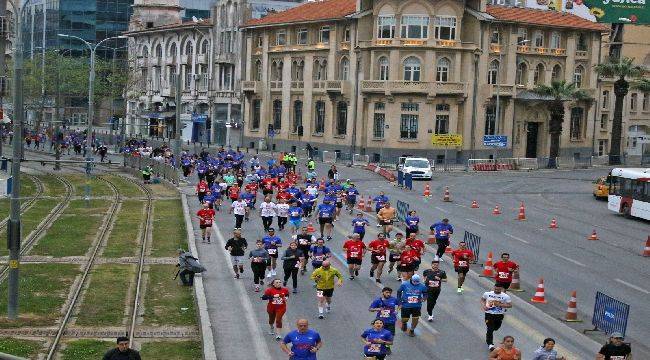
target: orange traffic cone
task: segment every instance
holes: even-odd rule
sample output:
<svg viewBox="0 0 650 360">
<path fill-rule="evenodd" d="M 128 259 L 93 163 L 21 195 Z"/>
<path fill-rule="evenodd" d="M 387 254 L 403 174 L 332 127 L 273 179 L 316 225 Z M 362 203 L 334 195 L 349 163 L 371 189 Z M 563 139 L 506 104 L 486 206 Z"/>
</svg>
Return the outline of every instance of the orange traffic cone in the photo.
<svg viewBox="0 0 650 360">
<path fill-rule="evenodd" d="M 513 272 L 512 281 L 508 291 L 520 292 L 524 292 L 526 290 L 521 289 L 520 286 L 520 282 L 519 271 L 517 270 Z"/>
<path fill-rule="evenodd" d="M 490 251 L 487 256 L 487 260 L 484 266 L 483 273 L 479 276 L 484 277 L 488 277 L 490 278 L 494 276 L 493 271 L 493 253 Z"/>
<path fill-rule="evenodd" d="M 557 222 L 555 218 L 554 217 L 551 221 L 550 225 L 549 226 L 550 229 L 557 229 L 558 227 Z"/>
<path fill-rule="evenodd" d="M 568 322 L 580 322 L 582 321 L 577 318 L 577 293 L 574 289 L 571 294 L 570 300 L 569 301 L 564 321 Z"/>
<path fill-rule="evenodd" d="M 648 236 L 644 250 L 642 254 L 645 257 L 650 257 L 650 236 Z"/>
<path fill-rule="evenodd" d="M 495 207 L 492 212 L 493 215 L 500 215 L 501 213 L 501 211 L 499 205 L 497 205 L 499 204 L 495 205 Z"/>
<path fill-rule="evenodd" d="M 532 302 L 541 303 L 548 303 L 545 299 L 544 280 L 543 278 L 540 278 L 536 291 L 534 295 L 531 299 Z"/>
<path fill-rule="evenodd" d="M 430 233 L 428 236 L 427 240 L 427 244 L 431 245 L 436 243 L 436 240 L 435 235 Z"/>
<path fill-rule="evenodd" d="M 473 200 L 471 206 L 471 208 L 479 208 L 479 206 L 476 200 Z"/>
<path fill-rule="evenodd" d="M 372 210 L 372 200 L 370 196 L 369 195 L 367 201 L 365 205 L 365 209 L 363 209 L 367 212 L 371 212 Z"/>
<path fill-rule="evenodd" d="M 446 187 L 445 188 L 443 199 L 444 202 L 451 202 L 451 199 L 449 189 L 450 188 Z"/>
<path fill-rule="evenodd" d="M 586 239 L 591 240 L 599 240 L 599 238 L 598 237 L 595 229 L 593 229 L 592 234 Z"/>
<path fill-rule="evenodd" d="M 426 184 L 424 188 L 423 195 L 424 197 L 429 198 L 431 196 L 430 185 L 428 184 Z"/>
<path fill-rule="evenodd" d="M 526 219 L 525 211 L 525 207 L 523 202 L 522 201 L 519 210 L 519 212 L 517 218 L 517 220 L 521 221 L 525 221 Z"/>
<path fill-rule="evenodd" d="M 358 210 L 362 210 L 362 212 L 365 208 L 365 202 L 363 198 L 363 196 L 358 197 L 360 198 L 359 202 L 357 206 Z"/>
<path fill-rule="evenodd" d="M 307 228 L 307 232 L 310 233 L 310 234 L 315 232 L 315 229 L 312 222 L 309 222 Z"/>
</svg>

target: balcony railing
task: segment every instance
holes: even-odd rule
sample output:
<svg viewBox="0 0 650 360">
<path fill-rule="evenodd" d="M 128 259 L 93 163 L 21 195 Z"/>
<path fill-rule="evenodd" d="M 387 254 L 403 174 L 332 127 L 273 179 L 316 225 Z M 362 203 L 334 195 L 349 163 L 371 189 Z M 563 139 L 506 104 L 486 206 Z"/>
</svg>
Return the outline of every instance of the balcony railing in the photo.
<svg viewBox="0 0 650 360">
<path fill-rule="evenodd" d="M 528 45 L 517 45 L 517 52 L 526 53 L 528 53 L 530 50 L 530 46 Z"/>
<path fill-rule="evenodd" d="M 588 52 L 584 50 L 577 50 L 575 54 L 576 58 L 583 59 L 587 58 L 588 54 Z"/>
<path fill-rule="evenodd" d="M 455 40 L 436 40 L 436 46 L 441 47 L 454 47 L 457 45 L 457 41 Z"/>
<path fill-rule="evenodd" d="M 550 52 L 554 55 L 558 56 L 562 56 L 566 55 L 566 49 L 556 48 L 554 49 L 550 49 Z"/>
<path fill-rule="evenodd" d="M 538 54 L 543 54 L 541 55 L 547 54 L 549 49 L 542 47 L 536 47 L 535 50 Z"/>
<path fill-rule="evenodd" d="M 281 81 L 271 81 L 270 84 L 270 88 L 272 91 L 277 90 L 281 90 L 283 82 Z"/>
<path fill-rule="evenodd" d="M 498 92 L 499 96 L 514 96 L 515 94 L 515 85 L 503 84 L 495 85 L 497 84 L 492 84 L 491 87 L 491 96 L 496 96 Z"/>
<path fill-rule="evenodd" d="M 392 39 L 376 39 L 374 42 L 374 44 L 380 46 L 384 46 L 391 45 L 392 43 Z"/>
<path fill-rule="evenodd" d="M 365 80 L 361 82 L 361 91 L 366 92 L 387 93 L 385 94 L 396 93 L 418 93 L 431 95 L 440 94 L 466 94 L 466 83 L 446 82 L 428 82 L 406 81 L 399 81 Z"/>
<path fill-rule="evenodd" d="M 407 46 L 421 46 L 425 44 L 426 42 L 426 40 L 416 39 L 402 39 L 401 41 L 402 45 Z"/>
<path fill-rule="evenodd" d="M 502 49 L 502 45 L 498 44 L 490 44 L 490 52 L 496 53 L 500 53 Z"/>
<path fill-rule="evenodd" d="M 258 91 L 257 87 L 258 81 L 242 81 L 242 91 L 247 92 L 252 92 L 254 93 Z"/>
<path fill-rule="evenodd" d="M 302 90 L 304 87 L 304 82 L 302 81 L 292 81 L 291 84 L 291 90 Z"/>
</svg>

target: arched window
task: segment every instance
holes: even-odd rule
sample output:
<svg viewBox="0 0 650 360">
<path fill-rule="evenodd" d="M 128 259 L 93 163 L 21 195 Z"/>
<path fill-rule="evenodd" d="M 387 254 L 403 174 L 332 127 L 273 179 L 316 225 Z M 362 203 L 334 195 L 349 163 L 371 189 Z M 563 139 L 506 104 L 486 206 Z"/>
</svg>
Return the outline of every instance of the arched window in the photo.
<svg viewBox="0 0 650 360">
<path fill-rule="evenodd" d="M 157 58 L 162 58 L 162 46 L 159 44 L 158 44 L 155 49 L 155 54 Z"/>
<path fill-rule="evenodd" d="M 588 49 L 587 39 L 585 35 L 586 34 L 581 33 L 579 35 L 578 33 L 577 43 L 576 47 L 578 51 L 587 51 Z"/>
<path fill-rule="evenodd" d="M 185 56 L 186 55 L 191 56 L 193 51 L 193 46 L 191 42 L 188 42 L 186 46 Z"/>
<path fill-rule="evenodd" d="M 295 81 L 303 81 L 303 77 L 304 63 L 302 60 L 294 60 L 292 63 L 292 80 Z"/>
<path fill-rule="evenodd" d="M 276 63 L 276 80 L 278 81 L 282 81 L 283 73 L 283 63 L 282 61 L 278 61 L 280 62 Z"/>
<path fill-rule="evenodd" d="M 169 55 L 171 58 L 175 59 L 177 55 L 177 48 L 175 43 L 171 45 Z"/>
<path fill-rule="evenodd" d="M 451 64 L 450 60 L 445 57 L 441 58 L 437 61 L 436 74 L 436 81 L 439 82 L 447 82 L 449 79 L 449 71 Z"/>
<path fill-rule="evenodd" d="M 148 50 L 145 46 L 144 48 L 143 46 L 142 55 L 145 60 L 148 58 L 149 54 Z"/>
<path fill-rule="evenodd" d="M 561 38 L 559 33 L 557 32 L 553 32 L 551 35 L 550 48 L 553 49 L 557 49 L 561 48 Z"/>
<path fill-rule="evenodd" d="M 347 102 L 342 101 L 338 103 L 337 108 L 336 135 L 345 135 L 347 130 L 347 106 L 348 108 Z"/>
<path fill-rule="evenodd" d="M 272 113 L 274 130 L 278 130 L 281 129 L 282 106 L 282 101 L 277 99 L 273 101 L 273 104 Z"/>
<path fill-rule="evenodd" d="M 378 62 L 379 70 L 379 80 L 383 80 L 385 81 L 389 79 L 389 61 L 387 57 L 381 57 Z"/>
<path fill-rule="evenodd" d="M 540 63 L 536 67 L 534 71 L 534 83 L 535 85 L 544 84 L 545 82 L 545 70 L 544 65 Z"/>
<path fill-rule="evenodd" d="M 302 126 L 302 120 L 303 102 L 297 99 L 294 103 L 294 108 L 293 121 L 292 132 L 297 133 L 300 126 Z"/>
<path fill-rule="evenodd" d="M 421 64 L 419 59 L 415 57 L 408 57 L 404 62 L 404 81 L 420 81 L 420 74 Z"/>
<path fill-rule="evenodd" d="M 261 81 L 262 79 L 262 64 L 260 60 L 257 60 L 255 66 L 255 80 L 257 81 Z"/>
<path fill-rule="evenodd" d="M 207 54 L 208 52 L 208 40 L 204 40 L 201 44 L 200 51 L 201 54 Z"/>
<path fill-rule="evenodd" d="M 339 76 L 340 80 L 348 80 L 349 76 L 349 61 L 348 59 L 344 57 L 341 61 L 340 66 L 340 72 Z"/>
<path fill-rule="evenodd" d="M 493 60 L 490 64 L 488 71 L 488 81 L 487 79 L 488 84 L 497 84 L 498 80 L 499 68 L 499 61 L 497 60 Z"/>
<path fill-rule="evenodd" d="M 551 79 L 551 81 L 560 81 L 563 76 L 562 73 L 562 69 L 560 65 L 555 65 L 552 70 Z"/>
<path fill-rule="evenodd" d="M 581 83 L 583 82 L 584 68 L 580 65 L 579 65 L 575 68 L 574 75 L 574 79 L 573 79 L 576 88 L 581 88 L 583 84 Z"/>
<path fill-rule="evenodd" d="M 528 71 L 526 63 L 522 62 L 520 63 L 519 63 L 517 67 L 516 78 L 515 80 L 517 85 L 527 85 L 527 77 Z"/>
<path fill-rule="evenodd" d="M 323 134 L 325 126 L 325 102 L 321 100 L 317 100 L 315 104 L 314 130 L 314 134 Z"/>
</svg>

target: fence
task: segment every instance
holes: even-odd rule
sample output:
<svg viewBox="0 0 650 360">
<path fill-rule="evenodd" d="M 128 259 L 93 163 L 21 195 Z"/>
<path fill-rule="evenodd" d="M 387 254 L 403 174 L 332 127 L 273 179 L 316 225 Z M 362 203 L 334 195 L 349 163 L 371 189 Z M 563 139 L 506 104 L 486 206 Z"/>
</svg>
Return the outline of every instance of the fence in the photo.
<svg viewBox="0 0 650 360">
<path fill-rule="evenodd" d="M 128 154 L 124 154 L 124 166 L 139 170 L 141 170 L 148 166 L 151 166 L 154 176 L 167 180 L 175 185 L 179 185 L 179 174 L 176 168 L 166 163 L 154 160 L 150 158 L 135 156 Z"/>
<path fill-rule="evenodd" d="M 474 260 L 471 262 L 475 264 L 477 263 L 480 256 L 480 249 L 481 237 L 475 234 L 465 231 L 463 241 L 466 242 L 468 248 L 472 251 L 474 255 Z"/>
<path fill-rule="evenodd" d="M 403 201 L 399 200 L 397 200 L 396 208 L 397 210 L 397 218 L 400 222 L 404 223 L 409 211 L 409 204 Z"/>
<path fill-rule="evenodd" d="M 337 158 L 337 154 L 336 152 L 326 151 L 322 151 L 322 161 L 326 163 L 330 163 L 334 164 L 336 162 Z"/>
<path fill-rule="evenodd" d="M 369 155 L 354 154 L 352 160 L 352 165 L 355 166 L 366 166 L 369 164 L 370 160 Z"/>
<path fill-rule="evenodd" d="M 598 291 L 596 294 L 592 323 L 594 325 L 594 329 L 584 331 L 592 331 L 601 330 L 608 334 L 615 332 L 619 332 L 625 335 L 626 331 L 627 323 L 629 312 L 629 305 Z"/>
</svg>

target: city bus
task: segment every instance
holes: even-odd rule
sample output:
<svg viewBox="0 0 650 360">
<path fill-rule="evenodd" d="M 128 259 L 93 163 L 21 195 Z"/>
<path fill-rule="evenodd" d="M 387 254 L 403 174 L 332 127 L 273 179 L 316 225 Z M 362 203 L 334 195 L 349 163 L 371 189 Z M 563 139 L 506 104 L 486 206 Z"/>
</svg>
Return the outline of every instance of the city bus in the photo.
<svg viewBox="0 0 650 360">
<path fill-rule="evenodd" d="M 650 168 L 614 168 L 610 173 L 608 177 L 609 186 L 608 205 L 608 209 L 624 215 L 627 217 L 635 217 L 647 220 L 650 220 Z"/>
</svg>

